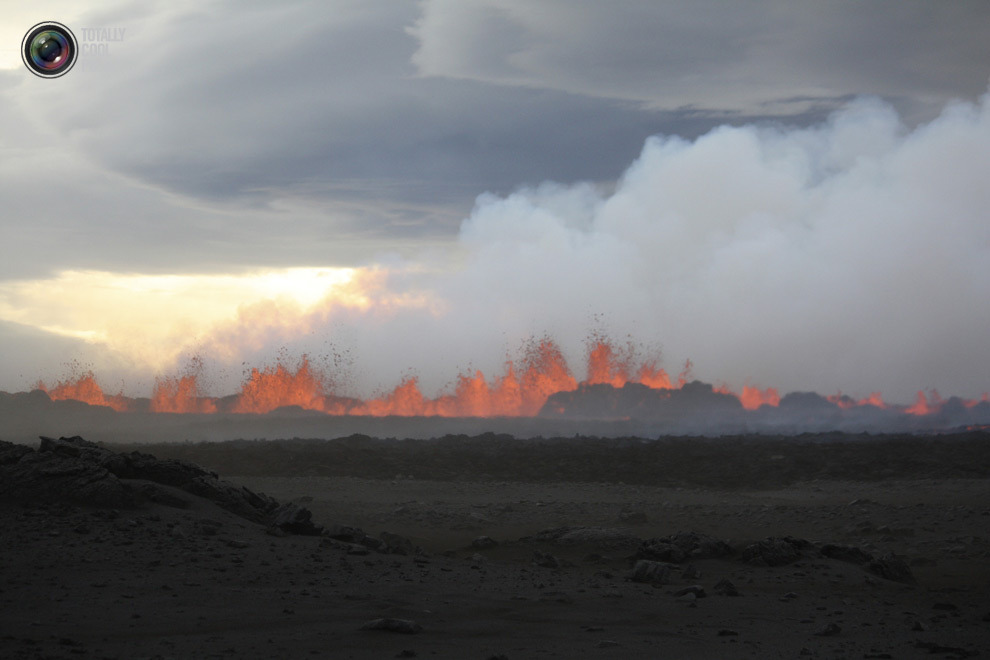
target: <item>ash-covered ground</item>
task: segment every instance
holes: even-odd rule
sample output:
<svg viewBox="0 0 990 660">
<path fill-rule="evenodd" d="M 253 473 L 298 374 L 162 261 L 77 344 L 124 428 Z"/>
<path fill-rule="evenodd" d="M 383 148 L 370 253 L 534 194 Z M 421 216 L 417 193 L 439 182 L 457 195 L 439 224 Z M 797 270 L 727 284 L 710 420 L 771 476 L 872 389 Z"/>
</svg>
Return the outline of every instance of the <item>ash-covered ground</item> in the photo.
<svg viewBox="0 0 990 660">
<path fill-rule="evenodd" d="M 942 436 L 817 434 L 786 436 L 520 439 L 492 434 L 419 440 L 353 436 L 340 439 L 96 445 L 77 438 L 0 446 L 0 656 L 14 658 L 269 657 L 606 658 L 857 658 L 976 657 L 990 647 L 990 432 L 975 431 Z"/>
</svg>

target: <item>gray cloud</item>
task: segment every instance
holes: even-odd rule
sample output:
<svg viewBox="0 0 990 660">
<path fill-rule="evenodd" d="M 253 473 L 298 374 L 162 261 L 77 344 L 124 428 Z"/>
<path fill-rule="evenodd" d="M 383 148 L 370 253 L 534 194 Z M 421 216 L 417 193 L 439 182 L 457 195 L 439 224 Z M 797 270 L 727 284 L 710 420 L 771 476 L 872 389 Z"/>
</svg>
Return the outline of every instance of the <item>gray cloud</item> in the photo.
<svg viewBox="0 0 990 660">
<path fill-rule="evenodd" d="M 135 4 L 84 19 L 87 24 L 123 27 L 127 36 L 103 57 L 92 56 L 59 82 L 35 80 L 21 71 L 5 75 L 3 89 L 11 132 L 33 132 L 28 152 L 7 151 L 4 160 L 13 171 L 48 170 L 61 188 L 56 200 L 45 197 L 32 182 L 8 178 L 8 218 L 26 217 L 43 198 L 60 222 L 45 220 L 27 230 L 20 225 L 10 269 L 26 268 L 42 243 L 58 248 L 67 227 L 84 223 L 92 229 L 52 258 L 82 266 L 113 259 L 114 252 L 125 252 L 150 266 L 216 268 L 219 263 L 301 263 L 319 254 L 338 263 L 370 259 L 378 247 L 394 251 L 451 237 L 477 194 L 484 190 L 506 192 L 526 182 L 546 179 L 614 179 L 645 137 L 677 123 L 679 117 L 623 107 L 611 101 L 529 89 L 505 90 L 474 82 L 418 79 L 409 61 L 416 44 L 401 28 L 414 19 L 413 7 L 341 3 L 334 12 L 319 11 L 318 3 L 296 3 L 275 9 L 263 5 L 236 12 L 205 12 L 197 5 L 162 6 L 155 13 Z M 691 116 L 684 125 L 710 125 Z"/>
<path fill-rule="evenodd" d="M 161 5 L 154 13 L 134 4 L 86 20 L 127 27 L 127 37 L 106 56 L 84 62 L 60 85 L 23 84 L 15 91 L 21 103 L 58 132 L 64 148 L 75 148 L 95 162 L 156 187 L 202 199 L 261 205 L 303 191 L 322 200 L 347 197 L 340 183 L 361 182 L 347 192 L 394 203 L 422 196 L 447 207 L 437 227 L 423 217 L 418 231 L 452 234 L 452 216 L 465 213 L 480 190 L 504 191 L 541 180 L 602 180 L 615 178 L 648 134 L 663 133 L 694 137 L 727 120 L 739 124 L 769 116 L 804 125 L 820 120 L 853 94 L 877 94 L 907 105 L 941 104 L 947 95 L 974 96 L 986 86 L 986 21 L 975 20 L 985 5 L 933 12 L 913 3 L 898 3 L 896 11 L 881 12 L 839 4 L 794 9 L 790 4 L 694 3 L 687 9 L 681 4 L 520 3 L 436 2 L 410 4 L 339 2 L 328 12 L 321 3 L 297 2 L 276 7 L 254 4 L 231 12 L 207 11 L 194 4 Z M 387 233 L 393 227 L 386 212 L 374 231 Z M 400 234 L 412 228 L 409 215 L 395 227 Z"/>
<path fill-rule="evenodd" d="M 418 79 L 410 62 L 416 42 L 401 30 L 416 14 L 364 3 L 341 4 L 335 12 L 321 12 L 310 2 L 272 8 L 261 6 L 232 13 L 206 12 L 194 5 L 163 5 L 153 12 L 133 3 L 82 19 L 85 24 L 124 28 L 125 41 L 111 44 L 109 54 L 81 60 L 72 74 L 56 82 L 33 79 L 23 71 L 4 73 L 0 80 L 4 108 L 3 209 L 10 236 L 4 268 L 7 276 L 26 276 L 65 267 L 212 270 L 249 265 L 320 263 L 354 264 L 371 259 L 380 250 L 409 252 L 451 238 L 479 191 L 507 192 L 519 185 L 540 180 L 614 180 L 648 134 L 663 132 L 698 134 L 725 117 L 698 110 L 655 112 L 606 99 L 528 88 L 503 89 L 480 82 Z"/>
<path fill-rule="evenodd" d="M 727 3 L 715 0 L 686 3 L 625 0 L 605 4 L 588 0 L 529 3 L 522 0 L 423 0 L 423 13 L 409 31 L 420 42 L 413 59 L 423 75 L 466 79 L 630 100 L 658 109 L 697 107 L 784 116 L 794 113 L 794 97 L 824 99 L 851 94 L 874 94 L 897 101 L 901 112 L 929 119 L 952 96 L 976 97 L 986 87 L 990 49 L 990 6 L 979 0 L 939 4 L 918 0 L 867 3 L 848 1 L 794 3 L 783 0 Z"/>
<path fill-rule="evenodd" d="M 941 352 L 932 382 L 917 382 L 921 371 L 895 365 L 930 340 L 972 348 L 972 337 L 958 327 L 985 320 L 951 307 L 926 307 L 930 325 L 913 325 L 908 281 L 938 300 L 940 290 L 912 269 L 912 252 L 934 244 L 905 241 L 894 217 L 914 217 L 923 236 L 934 233 L 910 207 L 854 195 L 844 182 L 873 183 L 843 155 L 921 143 L 934 128 L 910 129 L 935 116 L 949 97 L 974 100 L 986 87 L 990 49 L 990 8 L 985 2 L 685 3 L 427 0 L 419 3 L 309 2 L 119 3 L 87 13 L 78 27 L 119 26 L 127 35 L 104 56 L 81 59 L 71 74 L 56 81 L 37 80 L 22 69 L 0 73 L 0 280 L 34 277 L 66 268 L 151 272 L 208 272 L 281 265 L 351 265 L 374 262 L 395 251 L 413 264 L 430 248 L 479 261 L 445 283 L 392 281 L 391 286 L 431 289 L 466 311 L 445 321 L 451 332 L 437 332 L 425 312 L 400 330 L 425 342 L 424 358 L 496 364 L 527 332 L 555 331 L 574 353 L 595 314 L 603 311 L 619 331 L 664 343 L 673 359 L 709 360 L 711 377 L 742 378 L 744 364 L 773 364 L 779 347 L 790 368 L 747 372 L 765 384 L 800 385 L 799 373 L 822 373 L 822 366 L 782 340 L 760 344 L 758 336 L 817 337 L 832 358 L 816 387 L 850 377 L 865 387 L 882 367 L 914 388 L 944 382 L 971 389 L 976 381 L 958 352 Z M 652 224 L 643 237 L 615 236 L 596 208 L 618 208 L 659 143 L 672 150 L 679 142 L 656 140 L 622 178 L 649 135 L 679 136 L 700 165 L 686 186 L 723 210 L 698 216 L 727 224 L 696 243 Z M 742 214 L 726 175 L 720 159 L 738 156 L 731 138 L 756 140 L 762 149 L 814 153 L 778 161 L 806 186 L 790 194 L 808 204 L 840 187 L 846 217 L 889 214 L 862 228 L 795 206 L 788 222 Z M 814 334 L 819 325 L 856 325 L 866 317 L 882 328 L 883 345 L 867 341 L 878 361 L 842 354 L 843 334 Z M 831 113 L 862 93 L 884 98 L 896 108 L 857 115 L 844 132 L 821 125 Z M 977 262 L 940 257 L 934 281 L 961 286 L 963 264 L 977 274 L 962 301 L 986 290 Z M 941 218 L 975 193 L 947 185 L 918 207 Z M 374 354 L 369 341 L 398 346 L 388 322 L 377 330 L 355 317 L 355 351 Z M 388 350 L 373 355 L 369 369 L 391 383 Z M 636 213 L 670 211 L 665 202 L 640 201 Z M 933 162 L 978 166 L 931 150 Z M 715 331 L 725 322 L 741 329 L 731 342 Z M 724 130 L 690 144 L 719 125 L 742 127 L 739 133 Z M 532 259 L 557 263 L 558 269 L 528 267 Z M 22 334 L 3 338 L 15 352 Z M 544 211 L 563 226 L 543 226 Z M 888 172 L 911 184 L 925 179 Z M 346 334 L 346 316 L 332 327 Z"/>
<path fill-rule="evenodd" d="M 69 89 L 39 88 L 35 106 L 55 105 L 58 95 L 71 95 L 75 100 L 67 111 L 47 115 L 76 146 L 115 169 L 177 192 L 207 198 L 269 199 L 262 193 L 303 185 L 312 192 L 324 186 L 332 192 L 340 180 L 362 180 L 381 184 L 386 195 L 394 185 L 428 185 L 435 196 L 465 200 L 464 185 L 471 184 L 470 199 L 480 185 L 501 188 L 549 177 L 614 177 L 645 134 L 656 131 L 660 124 L 650 114 L 594 99 L 575 99 L 559 93 L 492 90 L 485 85 L 414 79 L 409 61 L 415 44 L 400 28 L 414 16 L 363 4 L 349 12 L 317 13 L 309 4 L 299 3 L 280 10 L 201 15 L 194 10 L 157 20 L 124 44 L 120 51 L 74 76 Z M 583 145 L 594 146 L 602 158 L 580 158 Z M 160 50 L 143 47 L 139 39 L 162 45 Z M 225 43 L 227 34 L 237 34 L 236 44 Z"/>
</svg>

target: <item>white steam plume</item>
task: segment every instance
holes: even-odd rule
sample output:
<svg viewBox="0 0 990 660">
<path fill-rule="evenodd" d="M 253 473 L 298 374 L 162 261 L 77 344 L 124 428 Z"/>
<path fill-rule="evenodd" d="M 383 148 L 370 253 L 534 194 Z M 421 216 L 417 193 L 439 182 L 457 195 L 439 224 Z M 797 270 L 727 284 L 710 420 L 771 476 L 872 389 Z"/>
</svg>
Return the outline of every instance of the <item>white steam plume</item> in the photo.
<svg viewBox="0 0 990 660">
<path fill-rule="evenodd" d="M 890 107 L 875 99 L 857 100 L 821 125 L 805 129 L 771 126 L 721 127 L 692 142 L 653 136 L 610 193 L 589 184 L 545 184 L 503 197 L 483 194 L 461 228 L 459 242 L 466 256 L 456 269 L 426 274 L 393 269 L 384 287 L 388 294 L 417 292 L 431 302 L 425 305 L 358 308 L 330 305 L 307 320 L 307 328 L 322 325 L 333 342 L 351 349 L 357 386 L 392 386 L 408 367 L 421 375 L 425 391 L 442 386 L 468 365 L 499 373 L 503 359 L 527 336 L 547 332 L 559 341 L 579 378 L 583 376 L 582 347 L 589 330 L 606 329 L 615 337 L 663 347 L 667 370 L 676 372 L 687 357 L 694 361 L 696 377 L 737 387 L 747 382 L 781 389 L 864 395 L 879 389 L 889 401 L 911 401 L 917 389 L 937 388 L 944 394 L 975 396 L 990 388 L 990 301 L 990 95 L 975 104 L 953 103 L 933 122 L 908 130 Z M 311 338 L 290 349 L 321 351 Z"/>
</svg>

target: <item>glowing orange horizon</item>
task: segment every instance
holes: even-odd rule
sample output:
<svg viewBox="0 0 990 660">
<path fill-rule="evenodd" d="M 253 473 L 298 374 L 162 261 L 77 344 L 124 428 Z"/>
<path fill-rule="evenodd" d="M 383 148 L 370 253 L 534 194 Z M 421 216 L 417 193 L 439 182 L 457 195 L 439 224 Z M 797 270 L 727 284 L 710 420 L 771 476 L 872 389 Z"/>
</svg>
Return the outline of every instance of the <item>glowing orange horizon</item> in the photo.
<svg viewBox="0 0 990 660">
<path fill-rule="evenodd" d="M 637 360 L 634 348 L 617 349 L 608 338 L 593 336 L 587 345 L 586 379 L 578 383 L 557 344 L 549 338 L 531 342 L 518 363 L 507 361 L 502 375 L 489 382 L 482 371 L 458 375 L 454 391 L 431 399 L 422 394 L 416 377 L 406 377 L 387 394 L 365 400 L 336 395 L 328 385 L 325 376 L 313 368 L 305 354 L 293 370 L 280 359 L 275 365 L 252 369 L 232 403 L 223 407 L 226 412 L 263 414 L 281 407 L 293 406 L 334 415 L 383 416 L 498 417 L 529 417 L 537 415 L 552 394 L 578 389 L 579 384 L 590 385 L 606 384 L 619 388 L 633 382 L 658 390 L 680 390 L 692 377 L 689 359 L 675 381 L 653 360 Z M 149 405 L 151 412 L 191 414 L 219 412 L 218 399 L 203 395 L 198 384 L 203 363 L 197 358 L 183 376 L 157 377 Z M 39 381 L 35 388 L 45 391 L 52 400 L 76 400 L 125 412 L 134 409 L 133 402 L 122 394 L 106 395 L 90 370 L 78 376 L 58 381 L 52 388 Z M 945 402 L 934 389 L 927 397 L 921 390 L 911 406 L 895 406 L 885 403 L 879 391 L 857 400 L 839 393 L 825 398 L 843 409 L 865 406 L 899 410 L 910 415 L 928 415 L 939 411 Z M 778 389 L 746 385 L 738 393 L 722 383 L 713 390 L 736 397 L 746 411 L 778 406 L 781 399 Z M 990 394 L 984 392 L 981 399 L 962 400 L 967 408 L 990 400 Z"/>
</svg>

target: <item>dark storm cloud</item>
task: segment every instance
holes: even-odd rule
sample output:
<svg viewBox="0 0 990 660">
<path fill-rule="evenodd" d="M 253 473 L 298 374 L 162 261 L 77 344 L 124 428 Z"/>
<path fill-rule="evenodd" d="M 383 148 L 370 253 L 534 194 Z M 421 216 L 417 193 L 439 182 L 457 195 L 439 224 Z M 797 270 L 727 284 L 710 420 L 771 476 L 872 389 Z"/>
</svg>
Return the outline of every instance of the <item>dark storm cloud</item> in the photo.
<svg viewBox="0 0 990 660">
<path fill-rule="evenodd" d="M 59 253 L 60 260 L 110 262 L 121 247 L 152 267 L 293 262 L 311 257 L 319 246 L 337 262 L 369 259 L 378 245 L 387 249 L 450 238 L 480 192 L 502 193 L 541 181 L 614 180 L 639 151 L 646 136 L 658 133 L 695 137 L 724 122 L 738 125 L 772 119 L 803 126 L 818 122 L 856 93 L 886 95 L 905 116 L 955 95 L 975 97 L 985 86 L 990 39 L 986 3 L 886 3 L 883 10 L 870 3 L 626 3 L 550 2 L 427 1 L 416 4 L 350 2 L 238 3 L 225 11 L 224 3 L 122 4 L 85 15 L 79 26 L 124 27 L 126 37 L 105 56 L 89 57 L 60 82 L 34 80 L 23 71 L 3 74 L 5 163 L 11 165 L 10 134 L 36 131 L 35 141 L 61 153 L 30 164 L 54 173 L 63 186 L 52 220 L 41 220 L 8 264 L 8 270 L 25 269 L 41 243 L 51 245 L 81 218 L 92 231 L 79 233 L 79 257 Z M 43 194 L 31 182 L 8 179 L 7 218 L 30 214 Z"/>
<path fill-rule="evenodd" d="M 228 12 L 191 5 L 161 6 L 154 13 L 134 4 L 80 19 L 85 24 L 124 27 L 126 38 L 103 57 L 90 57 L 56 85 L 16 72 L 5 75 L 6 125 L 12 135 L 31 135 L 23 152 L 6 151 L 4 163 L 24 176 L 5 179 L 7 219 L 18 224 L 16 247 L 11 243 L 6 275 L 34 273 L 67 265 L 129 269 L 212 269 L 229 265 L 316 262 L 352 263 L 371 258 L 377 247 L 389 249 L 450 238 L 480 191 L 504 192 L 533 180 L 614 179 L 650 133 L 672 129 L 678 114 L 657 114 L 607 100 L 525 88 L 507 90 L 480 82 L 418 79 L 410 62 L 417 43 L 401 29 L 416 18 L 414 5 L 338 3 L 332 13 L 316 2 L 274 7 L 258 4 Z M 59 184 L 60 192 L 53 200 L 32 170 Z M 29 227 L 13 218 L 36 217 Z"/>
<path fill-rule="evenodd" d="M 416 17 L 409 4 L 404 11 L 363 8 L 343 15 L 300 4 L 274 11 L 223 13 L 180 13 L 137 32 L 159 46 L 146 52 L 134 41 L 125 42 L 123 52 L 75 78 L 74 102 L 65 117 L 54 119 L 78 146 L 116 169 L 177 192 L 205 198 L 240 198 L 263 203 L 275 192 L 303 187 L 311 193 L 339 194 L 339 181 L 366 181 L 380 186 L 379 197 L 403 199 L 410 194 L 460 203 L 466 212 L 471 199 L 485 189 L 501 190 L 548 178 L 569 180 L 615 178 L 648 134 L 679 127 L 677 113 L 655 113 L 611 100 L 549 90 L 494 88 L 486 83 L 417 78 L 410 62 L 417 43 L 401 29 Z"/>
<path fill-rule="evenodd" d="M 990 5 L 980 0 L 947 3 L 907 0 L 900 2 L 837 1 L 794 4 L 785 0 L 664 2 L 557 0 L 531 4 L 522 0 L 423 0 L 423 14 L 409 31 L 420 41 L 414 60 L 423 74 L 563 90 L 586 95 L 626 99 L 665 109 L 687 105 L 751 111 L 762 108 L 770 114 L 787 115 L 788 105 L 769 111 L 773 102 L 799 94 L 817 97 L 869 94 L 902 100 L 900 111 L 933 116 L 949 96 L 973 98 L 985 90 L 990 56 Z M 496 34 L 488 31 L 491 24 L 500 26 Z"/>
</svg>

